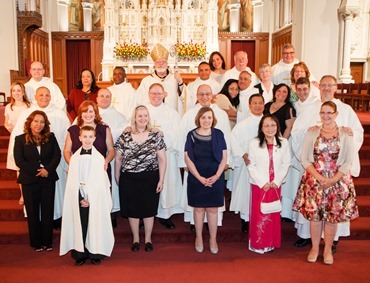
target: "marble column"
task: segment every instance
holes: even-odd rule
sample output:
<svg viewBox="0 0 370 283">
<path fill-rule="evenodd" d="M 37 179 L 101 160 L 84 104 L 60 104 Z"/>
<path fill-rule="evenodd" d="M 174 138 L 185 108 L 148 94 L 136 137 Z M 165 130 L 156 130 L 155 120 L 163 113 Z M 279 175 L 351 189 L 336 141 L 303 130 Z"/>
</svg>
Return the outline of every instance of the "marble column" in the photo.
<svg viewBox="0 0 370 283">
<path fill-rule="evenodd" d="M 230 28 L 230 32 L 240 32 L 240 10 L 241 4 L 237 3 L 233 3 L 235 4 L 231 4 L 227 5 L 227 9 L 228 8 L 230 12 L 229 21 Z"/>
<path fill-rule="evenodd" d="M 69 0 L 60 0 L 57 2 L 58 18 L 58 25 L 59 31 L 68 32 L 69 26 L 69 21 L 68 23 L 69 15 L 68 8 L 69 4 Z"/>
<path fill-rule="evenodd" d="M 358 10 L 352 10 L 348 9 L 340 12 L 341 16 L 343 17 L 344 23 L 343 49 L 342 66 L 341 73 L 339 79 L 342 83 L 353 83 L 354 81 L 352 78 L 350 66 L 351 50 L 351 40 L 353 24 L 353 20 L 358 14 Z"/>
<path fill-rule="evenodd" d="M 92 12 L 93 4 L 89 2 L 81 2 L 83 10 L 83 21 L 84 31 L 87 32 L 91 32 L 92 30 Z"/>
</svg>

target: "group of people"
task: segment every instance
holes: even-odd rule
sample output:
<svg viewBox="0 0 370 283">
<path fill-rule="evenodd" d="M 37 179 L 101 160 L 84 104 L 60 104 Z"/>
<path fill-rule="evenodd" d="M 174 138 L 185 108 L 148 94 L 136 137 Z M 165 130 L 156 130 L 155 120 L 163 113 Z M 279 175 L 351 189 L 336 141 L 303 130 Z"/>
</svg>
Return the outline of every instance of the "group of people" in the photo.
<svg viewBox="0 0 370 283">
<path fill-rule="evenodd" d="M 21 186 L 28 222 L 31 246 L 37 251 L 51 251 L 53 221 L 62 217 L 60 249 L 61 256 L 71 251 L 76 265 L 83 265 L 89 258 L 93 264 L 100 264 L 102 258 L 110 255 L 114 245 L 113 227 L 117 226 L 116 217 L 118 211 L 128 219 L 133 236 L 131 249 L 134 253 L 140 250 L 139 228 L 142 219 L 145 233 L 145 252 L 153 251 L 152 234 L 155 216 L 168 229 L 176 229 L 170 216 L 181 213 L 195 235 L 195 251 L 204 252 L 203 227 L 207 221 L 209 233 L 209 249 L 212 254 L 218 254 L 217 227 L 222 225 L 222 215 L 225 210 L 224 190 L 226 186 L 231 192 L 230 210 L 240 214 L 242 232 L 249 232 L 249 250 L 263 254 L 281 246 L 281 218 L 294 221 L 300 239 L 295 246 L 305 246 L 311 237 L 312 247 L 307 259 L 310 263 L 318 259 L 321 232 L 324 231 L 324 263 L 332 264 L 338 236 L 349 236 L 349 221 L 359 216 L 352 177 L 359 174 L 358 152 L 363 140 L 363 130 L 355 113 L 349 106 L 334 98 L 336 90 L 336 78 L 329 75 L 323 76 L 319 82 L 313 81 L 306 64 L 295 59 L 293 45 L 286 45 L 283 49 L 282 60 L 276 65 L 263 64 L 259 69 L 259 78 L 249 69 L 247 52 L 239 51 L 234 55 L 234 68 L 225 71 L 225 62 L 220 52 L 213 52 L 208 62 L 203 62 L 198 65 L 199 78 L 185 86 L 179 71 L 170 72 L 167 61 L 169 52 L 158 43 L 151 53 L 154 64 L 154 73 L 144 78 L 136 91 L 126 79 L 123 67 L 116 67 L 113 72 L 114 85 L 106 89 L 98 89 L 92 70 L 83 70 L 76 88 L 72 90 L 65 104 L 61 104 L 52 82 L 43 77 L 44 71 L 41 63 L 35 62 L 31 65 L 32 85 L 36 87 L 33 98 L 21 83 L 14 83 L 11 87 L 12 99 L 6 110 L 6 127 L 11 133 L 8 156 L 8 168 L 19 171 L 18 182 Z M 282 205 L 268 213 L 260 206 L 274 202 Z"/>
</svg>

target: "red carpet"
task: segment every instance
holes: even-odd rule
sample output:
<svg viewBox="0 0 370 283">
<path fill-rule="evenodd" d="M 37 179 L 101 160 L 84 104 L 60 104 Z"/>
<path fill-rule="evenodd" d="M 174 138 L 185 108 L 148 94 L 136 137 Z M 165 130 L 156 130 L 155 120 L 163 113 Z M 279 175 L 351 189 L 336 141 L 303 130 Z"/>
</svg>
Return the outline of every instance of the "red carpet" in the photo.
<svg viewBox="0 0 370 283">
<path fill-rule="evenodd" d="M 9 282 L 149 282 L 174 282 L 178 283 L 185 282 L 324 282 L 370 282 L 370 241 L 364 241 L 347 240 L 339 242 L 338 251 L 334 256 L 335 262 L 331 267 L 323 264 L 321 256 L 316 264 L 305 262 L 310 247 L 300 249 L 294 248 L 290 242 L 283 242 L 281 249 L 275 251 L 269 254 L 261 255 L 248 251 L 246 243 L 219 243 L 219 255 L 212 255 L 207 249 L 201 254 L 195 252 L 192 244 L 154 244 L 155 249 L 151 254 L 142 250 L 136 253 L 130 252 L 129 245 L 121 243 L 116 244 L 112 257 L 103 260 L 101 266 L 95 266 L 88 262 L 84 265 L 79 267 L 73 265 L 73 261 L 69 255 L 60 258 L 57 251 L 37 253 L 26 245 L 2 245 L 0 255 L 0 281 L 4 283 Z"/>
</svg>

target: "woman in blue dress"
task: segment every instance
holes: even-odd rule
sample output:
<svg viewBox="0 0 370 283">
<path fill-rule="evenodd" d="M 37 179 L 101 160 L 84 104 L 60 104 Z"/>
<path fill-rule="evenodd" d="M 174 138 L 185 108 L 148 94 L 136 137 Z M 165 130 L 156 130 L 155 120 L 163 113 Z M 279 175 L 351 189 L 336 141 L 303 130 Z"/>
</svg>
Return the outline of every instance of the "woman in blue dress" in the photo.
<svg viewBox="0 0 370 283">
<path fill-rule="evenodd" d="M 203 246 L 202 231 L 205 215 L 207 216 L 210 238 L 210 251 L 214 254 L 218 254 L 218 249 L 216 237 L 217 235 L 217 208 L 224 205 L 224 189 L 225 185 L 224 172 L 226 166 L 227 156 L 226 143 L 222 131 L 214 128 L 217 121 L 211 108 L 207 107 L 203 107 L 199 111 L 195 119 L 196 128 L 189 132 L 185 146 L 185 161 L 189 171 L 187 192 L 188 196 L 188 205 L 194 207 L 194 218 L 196 233 L 195 248 L 197 252 L 203 252 Z"/>
</svg>

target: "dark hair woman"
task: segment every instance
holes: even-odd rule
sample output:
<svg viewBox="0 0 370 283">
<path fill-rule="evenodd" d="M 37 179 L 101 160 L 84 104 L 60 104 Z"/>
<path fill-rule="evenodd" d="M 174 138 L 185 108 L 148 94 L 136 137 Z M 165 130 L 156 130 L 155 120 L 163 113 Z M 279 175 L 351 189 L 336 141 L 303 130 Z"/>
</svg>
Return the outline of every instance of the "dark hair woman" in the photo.
<svg viewBox="0 0 370 283">
<path fill-rule="evenodd" d="M 37 110 L 31 113 L 27 119 L 24 126 L 24 134 L 20 135 L 15 138 L 14 153 L 15 162 L 19 169 L 18 183 L 22 185 L 24 201 L 27 213 L 27 217 L 30 241 L 30 245 L 38 252 L 45 250 L 52 251 L 54 198 L 55 192 L 55 183 L 58 179 L 56 169 L 60 161 L 61 155 L 60 149 L 54 134 L 50 132 L 50 123 L 45 112 Z"/>
<path fill-rule="evenodd" d="M 83 69 L 80 75 L 79 80 L 76 85 L 76 87 L 71 90 L 68 97 L 67 104 L 67 111 L 72 121 L 77 117 L 77 112 L 80 105 L 84 100 L 91 100 L 96 103 L 97 94 L 100 88 L 96 85 L 96 81 L 94 73 L 89 69 Z"/>
</svg>

